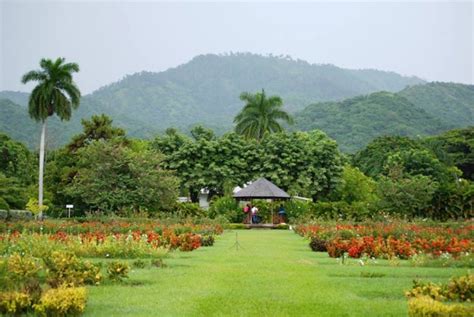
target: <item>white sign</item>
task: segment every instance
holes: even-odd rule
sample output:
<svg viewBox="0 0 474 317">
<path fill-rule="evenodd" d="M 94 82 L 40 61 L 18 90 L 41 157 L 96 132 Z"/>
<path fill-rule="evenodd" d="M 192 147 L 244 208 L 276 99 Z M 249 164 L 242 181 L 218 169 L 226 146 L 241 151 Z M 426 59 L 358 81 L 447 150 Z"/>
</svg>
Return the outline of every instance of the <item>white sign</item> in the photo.
<svg viewBox="0 0 474 317">
<path fill-rule="evenodd" d="M 74 205 L 73 204 L 70 204 L 66 205 L 66 208 L 74 208 Z"/>
</svg>

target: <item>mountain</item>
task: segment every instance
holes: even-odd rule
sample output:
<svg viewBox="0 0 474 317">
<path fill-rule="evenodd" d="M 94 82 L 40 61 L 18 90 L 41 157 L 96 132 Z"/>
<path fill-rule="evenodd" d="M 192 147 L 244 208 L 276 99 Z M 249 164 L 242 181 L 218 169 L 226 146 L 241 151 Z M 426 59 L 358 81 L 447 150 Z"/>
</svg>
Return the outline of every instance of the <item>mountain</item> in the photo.
<svg viewBox="0 0 474 317">
<path fill-rule="evenodd" d="M 465 127 L 474 123 L 474 86 L 448 83 L 427 83 L 429 84 L 411 86 L 397 93 L 381 92 L 356 97 L 337 102 L 328 102 L 311 104 L 301 111 L 295 114 L 296 124 L 293 129 L 304 130 L 321 129 L 337 141 L 343 151 L 353 152 L 361 148 L 374 138 L 381 135 L 423 136 L 436 134 L 457 127 Z"/>
<path fill-rule="evenodd" d="M 474 85 L 467 85 L 451 83 L 444 83 L 434 82 L 423 85 L 415 85 L 402 90 L 399 94 L 406 98 L 416 106 L 443 120 L 447 126 L 451 128 L 462 127 L 474 124 Z"/>
<path fill-rule="evenodd" d="M 246 53 L 226 55 L 199 55 L 186 64 L 159 73 L 143 72 L 130 75 L 117 82 L 101 88 L 89 95 L 82 97 L 80 108 L 73 115 L 71 121 L 65 124 L 55 119 L 49 121 L 49 127 L 52 145 L 64 144 L 74 134 L 81 130 L 80 119 L 94 114 L 105 113 L 112 117 L 115 124 L 126 129 L 132 137 L 149 137 L 171 126 L 186 130 L 197 124 L 203 124 L 214 129 L 219 134 L 231 129 L 233 118 L 243 105 L 239 98 L 240 93 L 244 91 L 255 92 L 264 88 L 269 95 L 275 94 L 282 97 L 287 110 L 296 111 L 313 102 L 337 100 L 382 90 L 398 91 L 408 86 L 424 82 L 416 77 L 405 77 L 395 73 L 375 70 L 349 70 L 330 65 L 311 64 L 301 60 L 294 60 L 285 57 L 265 56 Z M 0 92 L 0 96 L 22 106 L 27 104 L 27 93 Z M 4 117 L 0 117 L 0 122 L 10 131 L 15 130 L 22 119 L 5 121 Z M 32 144 L 36 144 L 37 135 L 24 135 L 19 140 Z M 23 116 L 27 117 L 26 108 Z M 30 126 L 35 124 L 30 120 Z"/>
</svg>

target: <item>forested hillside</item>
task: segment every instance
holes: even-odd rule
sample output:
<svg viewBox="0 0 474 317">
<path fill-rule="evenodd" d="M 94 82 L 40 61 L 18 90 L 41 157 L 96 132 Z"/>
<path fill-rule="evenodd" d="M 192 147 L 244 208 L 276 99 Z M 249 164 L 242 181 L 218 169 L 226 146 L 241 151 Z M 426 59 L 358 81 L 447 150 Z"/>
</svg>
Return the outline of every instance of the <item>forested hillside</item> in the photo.
<svg viewBox="0 0 474 317">
<path fill-rule="evenodd" d="M 406 88 L 399 93 L 401 96 L 405 97 L 416 106 L 443 120 L 444 123 L 450 128 L 461 127 L 474 124 L 474 85 L 467 85 L 451 83 L 444 83 L 435 82 L 422 85 L 417 85 Z"/>
<path fill-rule="evenodd" d="M 310 105 L 296 114 L 296 124 L 294 129 L 304 130 L 321 129 L 337 141 L 343 151 L 353 152 L 359 149 L 376 137 L 386 135 L 397 135 L 417 137 L 436 134 L 455 127 L 465 127 L 474 123 L 474 86 L 446 83 L 431 83 L 424 85 L 418 85 L 407 88 L 398 93 L 380 92 L 348 99 L 338 102 L 317 103 Z"/>
<path fill-rule="evenodd" d="M 407 86 L 424 82 L 416 77 L 404 77 L 392 72 L 386 72 L 374 70 L 349 70 L 330 65 L 315 65 L 299 60 L 292 60 L 288 58 L 248 54 L 214 55 L 199 55 L 187 63 L 160 73 L 144 72 L 126 76 L 123 80 L 104 87 L 82 98 L 80 107 L 66 126 L 57 121 L 50 124 L 52 131 L 62 130 L 53 143 L 63 144 L 74 134 L 80 130 L 80 120 L 93 114 L 105 113 L 112 117 L 117 125 L 124 127 L 132 136 L 149 137 L 172 126 L 188 131 L 192 125 L 203 124 L 214 129 L 219 134 L 231 129 L 233 118 L 242 105 L 239 96 L 242 91 L 256 92 L 264 88 L 269 95 L 275 94 L 281 96 L 287 110 L 296 111 L 313 102 L 336 100 L 381 90 L 398 91 Z M 0 122 L 6 131 L 17 130 L 17 123 L 27 120 L 27 110 L 13 114 L 7 121 L 2 115 Z M 0 92 L 0 98 L 9 99 L 17 104 L 26 106 L 28 94 L 13 92 Z M 37 144 L 36 135 L 32 136 L 28 133 L 22 135 L 15 132 L 11 136 L 31 144 Z"/>
</svg>

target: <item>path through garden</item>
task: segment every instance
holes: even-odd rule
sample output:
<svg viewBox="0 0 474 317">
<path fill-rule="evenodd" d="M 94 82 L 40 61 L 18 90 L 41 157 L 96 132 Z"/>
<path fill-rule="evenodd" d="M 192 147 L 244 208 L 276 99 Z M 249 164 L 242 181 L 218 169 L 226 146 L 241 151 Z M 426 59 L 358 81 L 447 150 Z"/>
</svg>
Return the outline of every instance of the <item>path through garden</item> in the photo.
<svg viewBox="0 0 474 317">
<path fill-rule="evenodd" d="M 311 252 L 306 240 L 290 231 L 272 230 L 238 230 L 238 234 L 241 247 L 238 251 L 233 247 L 236 231 L 227 231 L 218 239 L 213 247 L 199 249 L 192 252 L 176 252 L 166 260 L 167 268 L 156 268 L 134 269 L 130 275 L 130 281 L 122 285 L 107 285 L 89 288 L 89 299 L 85 315 L 90 316 L 404 316 L 408 313 L 404 291 L 411 288 L 412 280 L 417 277 L 433 281 L 447 281 L 452 275 L 466 274 L 466 269 L 442 268 L 418 268 L 410 266 L 407 261 L 397 262 L 382 260 L 361 266 L 358 260 L 350 259 L 343 265 L 326 254 Z M 373 278 L 362 277 L 361 272 L 379 274 L 384 276 Z"/>
</svg>

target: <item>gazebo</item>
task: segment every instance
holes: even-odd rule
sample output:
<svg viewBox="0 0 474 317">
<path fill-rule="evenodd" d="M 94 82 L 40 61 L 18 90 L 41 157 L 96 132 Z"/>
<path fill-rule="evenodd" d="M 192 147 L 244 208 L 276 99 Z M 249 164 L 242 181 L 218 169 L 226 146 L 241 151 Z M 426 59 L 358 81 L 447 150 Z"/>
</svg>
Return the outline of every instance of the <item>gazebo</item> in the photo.
<svg viewBox="0 0 474 317">
<path fill-rule="evenodd" d="M 265 178 L 262 177 L 251 183 L 251 184 L 237 192 L 233 196 L 234 198 L 241 201 L 249 201 L 253 199 L 261 199 L 282 200 L 287 200 L 291 198 L 286 192 Z M 272 210 L 272 226 L 274 221 L 273 212 Z"/>
</svg>

